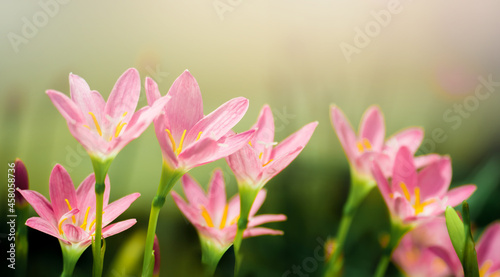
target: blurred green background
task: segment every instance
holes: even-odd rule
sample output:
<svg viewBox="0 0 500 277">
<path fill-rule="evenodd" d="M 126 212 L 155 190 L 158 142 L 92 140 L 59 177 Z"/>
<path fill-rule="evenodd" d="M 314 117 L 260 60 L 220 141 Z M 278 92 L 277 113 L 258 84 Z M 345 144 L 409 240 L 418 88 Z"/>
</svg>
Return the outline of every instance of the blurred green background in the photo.
<svg viewBox="0 0 500 277">
<path fill-rule="evenodd" d="M 289 276 L 321 276 L 322 264 L 313 254 L 327 237 L 335 234 L 349 185 L 348 165 L 329 120 L 329 104 L 336 103 L 356 127 L 364 110 L 371 104 L 378 104 L 385 113 L 388 136 L 407 126 L 424 126 L 427 138 L 419 154 L 435 152 L 452 156 L 455 185 L 476 182 L 479 189 L 470 201 L 473 219 L 480 230 L 490 222 L 499 219 L 500 115 L 500 2 L 491 0 L 479 1 L 325 1 L 284 0 L 270 1 L 221 0 L 155 1 L 25 1 L 3 0 L 0 5 L 1 30 L 0 49 L 0 153 L 3 173 L 7 171 L 7 162 L 19 157 L 27 164 L 32 188 L 48 196 L 48 178 L 53 166 L 60 162 L 70 173 L 76 185 L 92 172 L 90 159 L 69 132 L 64 120 L 44 93 L 46 89 L 56 89 L 69 95 L 68 74 L 72 72 L 85 78 L 91 87 L 107 96 L 119 76 L 129 67 L 138 68 L 142 79 L 149 75 L 158 82 L 161 92 L 165 94 L 175 78 L 187 68 L 197 79 L 202 91 L 206 114 L 232 97 L 243 96 L 250 99 L 250 109 L 234 130 L 244 131 L 254 123 L 262 105 L 270 104 L 275 116 L 278 142 L 307 123 L 316 120 L 320 123 L 308 146 L 292 164 L 267 185 L 268 198 L 259 213 L 285 213 L 288 221 L 269 225 L 285 231 L 284 237 L 257 237 L 244 241 L 245 260 L 242 270 L 245 276 L 281 276 L 296 265 L 302 270 Z M 110 168 L 112 201 L 135 191 L 143 194 L 120 219 L 136 217 L 139 223 L 131 229 L 107 240 L 105 276 L 138 276 L 137 272 L 125 272 L 113 266 L 117 251 L 132 240 L 141 243 L 147 223 L 150 203 L 159 181 L 161 166 L 161 153 L 152 127 L 123 149 Z M 158 230 L 162 255 L 162 276 L 197 276 L 201 274 L 199 243 L 194 229 L 169 199 L 161 212 Z M 346 267 L 345 276 L 368 276 L 373 272 L 380 252 L 377 238 L 387 227 L 387 214 L 379 194 L 375 190 L 366 201 L 349 237 L 345 255 Z M 62 266 L 60 250 L 56 239 L 30 229 L 30 276 L 58 276 Z M 214 168 L 223 167 L 229 196 L 237 191 L 236 183 L 223 160 L 190 171 L 205 187 Z M 233 257 L 231 249 L 221 260 L 217 276 L 232 276 Z M 91 255 L 88 249 L 77 265 L 75 276 L 90 276 Z M 2 202 L 6 204 L 6 188 L 0 190 Z M 489 91 L 481 82 L 480 78 L 490 81 Z M 147 105 L 143 90 L 139 106 Z M 127 252 L 130 259 L 135 255 L 132 245 Z M 399 275 L 393 266 L 388 274 Z M 388 12 L 390 7 L 397 7 L 395 12 Z M 5 204 L 0 209 L 5 216 Z"/>
</svg>

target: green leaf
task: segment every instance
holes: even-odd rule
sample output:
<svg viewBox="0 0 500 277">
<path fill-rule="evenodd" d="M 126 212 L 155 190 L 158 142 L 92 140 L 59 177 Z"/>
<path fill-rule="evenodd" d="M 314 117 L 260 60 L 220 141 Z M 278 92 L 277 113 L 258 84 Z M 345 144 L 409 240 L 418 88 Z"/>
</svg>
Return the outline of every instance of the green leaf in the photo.
<svg viewBox="0 0 500 277">
<path fill-rule="evenodd" d="M 465 242 L 464 253 L 462 265 L 463 265 L 465 277 L 480 277 L 479 273 L 477 257 L 474 240 L 471 232 L 469 206 L 465 200 L 462 205 L 463 211 L 464 226 Z"/>
<path fill-rule="evenodd" d="M 463 265 L 464 248 L 465 248 L 464 242 L 466 241 L 464 226 L 458 215 L 454 209 L 450 206 L 448 206 L 445 212 L 446 224 L 449 236 L 456 253 Z"/>
</svg>

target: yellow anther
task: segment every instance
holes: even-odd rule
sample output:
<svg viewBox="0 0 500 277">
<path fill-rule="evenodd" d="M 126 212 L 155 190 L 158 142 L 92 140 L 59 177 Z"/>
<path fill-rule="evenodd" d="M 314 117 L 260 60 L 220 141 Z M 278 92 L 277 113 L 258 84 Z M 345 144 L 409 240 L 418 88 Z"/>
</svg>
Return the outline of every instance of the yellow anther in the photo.
<svg viewBox="0 0 500 277">
<path fill-rule="evenodd" d="M 122 123 L 122 121 L 127 114 L 129 112 L 124 112 L 124 115 L 123 113 L 122 118 L 117 125 L 115 133 L 115 139 L 119 135 L 122 129 L 127 123 Z M 110 139 L 111 141 L 111 138 Z"/>
<path fill-rule="evenodd" d="M 407 200 L 407 201 L 411 201 L 411 197 L 407 188 L 406 184 L 404 182 L 400 182 L 400 186 L 403 191 L 404 195 Z"/>
<path fill-rule="evenodd" d="M 229 226 L 230 226 L 237 223 L 239 219 L 240 216 L 238 215 L 237 217 L 233 218 L 229 224 Z"/>
<path fill-rule="evenodd" d="M 221 229 L 222 230 L 225 226 L 227 220 L 228 208 L 228 204 L 226 204 L 224 210 L 220 224 L 219 229 Z"/>
<path fill-rule="evenodd" d="M 165 130 L 167 133 L 169 137 L 170 141 L 172 145 L 172 149 L 175 154 L 176 150 L 176 146 L 175 141 L 169 129 L 165 129 Z"/>
<path fill-rule="evenodd" d="M 100 136 L 102 136 L 102 132 L 98 122 L 96 118 L 96 117 L 93 112 L 89 112 L 89 113 L 92 117 L 95 125 L 96 127 L 96 129 Z"/>
<path fill-rule="evenodd" d="M 90 130 L 90 127 L 88 125 L 84 125 L 82 126 Z"/>
<path fill-rule="evenodd" d="M 68 207 L 69 211 L 73 210 L 72 209 L 72 208 L 68 200 L 69 199 L 65 199 L 65 201 Z M 72 216 L 72 219 L 73 223 L 77 223 L 76 222 L 75 216 Z"/>
<path fill-rule="evenodd" d="M 486 276 L 486 274 L 492 265 L 493 264 L 491 260 L 486 260 L 488 261 L 483 262 L 483 264 L 482 264 L 480 269 L 479 272 L 480 277 L 482 277 Z"/>
<path fill-rule="evenodd" d="M 182 135 L 181 138 L 178 149 L 177 150 L 177 155 L 179 155 L 182 150 L 183 142 L 185 137 L 186 131 L 187 130 L 184 130 Z"/>
<path fill-rule="evenodd" d="M 264 152 L 260 152 L 259 157 L 259 159 L 262 159 L 263 153 Z"/>
<path fill-rule="evenodd" d="M 435 199 L 431 199 L 422 203 L 420 201 L 420 189 L 419 187 L 415 187 L 414 191 L 415 197 L 415 204 L 413 205 L 415 210 L 415 214 L 417 215 L 423 212 L 425 207 L 435 201 L 433 200 Z"/>
<path fill-rule="evenodd" d="M 370 150 L 372 149 L 372 147 L 368 139 L 364 138 L 363 137 L 363 142 L 365 149 Z"/>
<path fill-rule="evenodd" d="M 89 206 L 86 211 L 83 223 L 82 224 L 80 227 L 83 229 L 85 229 L 86 225 L 87 225 L 87 221 L 90 208 L 90 206 Z"/>
<path fill-rule="evenodd" d="M 202 131 L 200 131 L 197 136 L 196 140 L 197 142 L 200 138 L 202 134 Z"/>
<path fill-rule="evenodd" d="M 63 222 L 68 218 L 66 218 L 61 221 L 60 222 L 58 226 L 58 227 L 60 234 L 63 234 L 62 226 Z"/>
<path fill-rule="evenodd" d="M 361 142 L 357 142 L 357 147 L 359 152 L 362 153 L 364 152 L 364 148 L 362 143 Z"/>
<path fill-rule="evenodd" d="M 204 206 L 202 205 L 201 204 L 202 216 L 205 220 L 207 224 L 207 226 L 211 228 L 214 227 L 212 220 L 208 212 Z"/>
<path fill-rule="evenodd" d="M 262 165 L 262 167 L 265 167 L 266 166 L 274 160 L 272 159 L 269 160 L 269 161 Z"/>
<path fill-rule="evenodd" d="M 248 143 L 252 148 L 253 146 L 250 140 Z"/>
</svg>

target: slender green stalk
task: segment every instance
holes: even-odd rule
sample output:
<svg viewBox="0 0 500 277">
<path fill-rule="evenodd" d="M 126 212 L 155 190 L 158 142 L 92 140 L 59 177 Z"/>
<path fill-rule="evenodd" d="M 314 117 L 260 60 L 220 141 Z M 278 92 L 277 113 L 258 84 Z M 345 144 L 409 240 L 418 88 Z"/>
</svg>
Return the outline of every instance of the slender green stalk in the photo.
<svg viewBox="0 0 500 277">
<path fill-rule="evenodd" d="M 204 236 L 199 233 L 202 251 L 202 262 L 204 266 L 205 270 L 205 277 L 212 277 L 216 270 L 218 264 L 223 255 L 227 251 L 228 247 L 222 248 L 218 245 L 214 244 L 212 240 L 209 238 L 202 237 Z"/>
<path fill-rule="evenodd" d="M 151 268 L 152 263 L 154 265 L 151 260 L 154 259 L 152 254 L 153 252 L 154 238 L 160 210 L 163 206 L 165 202 L 167 196 L 170 191 L 179 179 L 184 175 L 185 171 L 176 170 L 172 170 L 164 161 L 162 168 L 162 172 L 159 186 L 158 187 L 157 193 L 152 202 L 145 246 L 145 247 L 142 276 L 147 277 L 152 276 L 153 268 Z"/>
<path fill-rule="evenodd" d="M 105 190 L 105 179 L 110 165 L 113 159 L 103 160 L 91 157 L 92 162 L 94 170 L 96 183 L 95 184 L 96 206 L 95 240 L 93 247 L 93 258 L 94 262 L 93 267 L 93 277 L 101 277 L 102 275 L 104 254 L 102 248 L 102 220 L 103 202 L 103 198 Z"/>
<path fill-rule="evenodd" d="M 63 272 L 61 273 L 61 277 L 71 277 L 73 274 L 74 269 L 77 262 L 83 252 L 84 252 L 85 248 L 81 248 L 77 245 L 76 247 L 67 245 L 60 241 L 61 248 L 63 256 Z"/>
<path fill-rule="evenodd" d="M 234 241 L 235 264 L 235 276 L 237 276 L 242 262 L 242 256 L 240 250 L 243 238 L 244 231 L 247 229 L 249 213 L 257 195 L 260 190 L 258 186 L 256 188 L 250 185 L 243 184 L 239 185 L 240 205 L 240 216 L 237 223 L 237 230 Z"/>
<path fill-rule="evenodd" d="M 17 267 L 15 273 L 16 277 L 22 277 L 26 276 L 28 252 L 27 226 L 23 223 L 27 222 L 29 210 L 28 212 L 28 205 L 21 206 L 23 207 L 16 208 L 16 212 L 18 219 L 18 221 L 22 223 L 17 226 L 16 235 L 16 258 Z"/>
<path fill-rule="evenodd" d="M 342 254 L 346 239 L 349 232 L 352 221 L 360 205 L 369 193 L 376 185 L 375 181 L 373 179 L 363 178 L 357 175 L 355 170 L 351 168 L 351 183 L 350 190 L 347 201 L 344 207 L 342 217 L 336 239 L 336 246 L 332 256 L 328 262 L 325 273 L 325 277 L 337 276 L 342 267 L 342 263 L 338 263 Z"/>
<path fill-rule="evenodd" d="M 391 218 L 391 230 L 390 239 L 388 245 L 384 248 L 382 256 L 375 272 L 375 277 L 384 277 L 386 271 L 391 259 L 393 253 L 399 244 L 403 236 L 414 227 L 411 225 L 407 225 L 403 224 L 397 219 Z"/>
</svg>

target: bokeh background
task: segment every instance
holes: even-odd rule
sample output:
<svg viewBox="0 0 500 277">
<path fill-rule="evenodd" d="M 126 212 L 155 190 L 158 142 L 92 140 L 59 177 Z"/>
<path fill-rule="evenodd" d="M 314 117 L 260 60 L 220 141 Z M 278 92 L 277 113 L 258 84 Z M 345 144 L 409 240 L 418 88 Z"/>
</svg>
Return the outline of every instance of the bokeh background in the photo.
<svg viewBox="0 0 500 277">
<path fill-rule="evenodd" d="M 59 162 L 69 171 L 75 183 L 80 183 L 92 170 L 89 158 L 67 129 L 65 122 L 44 93 L 46 89 L 54 89 L 69 94 L 68 74 L 72 72 L 85 78 L 92 88 L 107 96 L 119 76 L 129 67 L 138 68 L 142 79 L 149 75 L 157 81 L 163 94 L 186 68 L 197 78 L 203 94 L 205 114 L 231 98 L 243 95 L 250 100 L 250 109 L 234 130 L 244 131 L 254 123 L 261 107 L 267 103 L 274 109 L 278 142 L 308 122 L 319 120 L 319 125 L 309 144 L 295 162 L 268 184 L 268 198 L 259 213 L 285 213 L 289 220 L 269 226 L 284 230 L 285 236 L 252 238 L 244 241 L 245 261 L 242 270 L 245 276 L 280 276 L 299 265 L 303 276 L 320 276 L 323 265 L 313 254 L 329 236 L 335 235 L 349 184 L 348 164 L 329 120 L 329 104 L 341 106 L 355 127 L 367 106 L 378 104 L 385 113 L 388 135 L 408 126 L 424 126 L 427 138 L 419 153 L 449 154 L 453 159 L 454 185 L 475 182 L 479 188 L 470 203 L 478 234 L 489 223 L 500 218 L 499 156 L 500 144 L 500 3 L 494 0 L 460 1 L 329 1 L 279 0 L 95 1 L 55 0 L 27 1 L 1 0 L 0 9 L 0 140 L 1 169 L 6 172 L 8 162 L 19 156 L 28 166 L 31 188 L 48 196 L 48 178 L 53 166 Z M 139 223 L 128 231 L 107 240 L 105 276 L 139 276 L 143 241 L 152 197 L 160 179 L 161 153 L 151 126 L 141 137 L 128 145 L 117 157 L 110 169 L 112 201 L 132 192 L 141 192 L 141 196 L 121 218 L 137 217 Z M 161 212 L 158 230 L 162 255 L 162 276 L 199 276 L 201 272 L 199 243 L 195 231 L 169 199 Z M 379 194 L 375 189 L 356 218 L 346 246 L 346 276 L 369 276 L 375 268 L 380 250 L 377 237 L 387 229 L 387 213 Z M 34 230 L 30 230 L 29 276 L 58 276 L 62 267 L 58 240 Z M 229 196 L 237 191 L 236 183 L 224 160 L 190 171 L 205 187 L 214 168 L 224 169 Z M 231 249 L 221 260 L 217 276 L 232 276 L 233 254 Z M 90 276 L 91 254 L 89 249 L 78 263 L 74 276 Z M 397 269 L 391 265 L 388 275 L 399 276 Z M 1 190 L 2 203 L 6 203 L 6 188 Z M 139 106 L 147 104 L 143 90 Z M 481 79 L 489 80 L 489 87 L 482 86 Z M 121 250 L 126 262 L 116 253 Z M 380 18 L 390 10 L 390 17 Z M 6 204 L 0 206 L 4 216 Z M 479 89 L 482 99 L 474 93 Z"/>
</svg>

